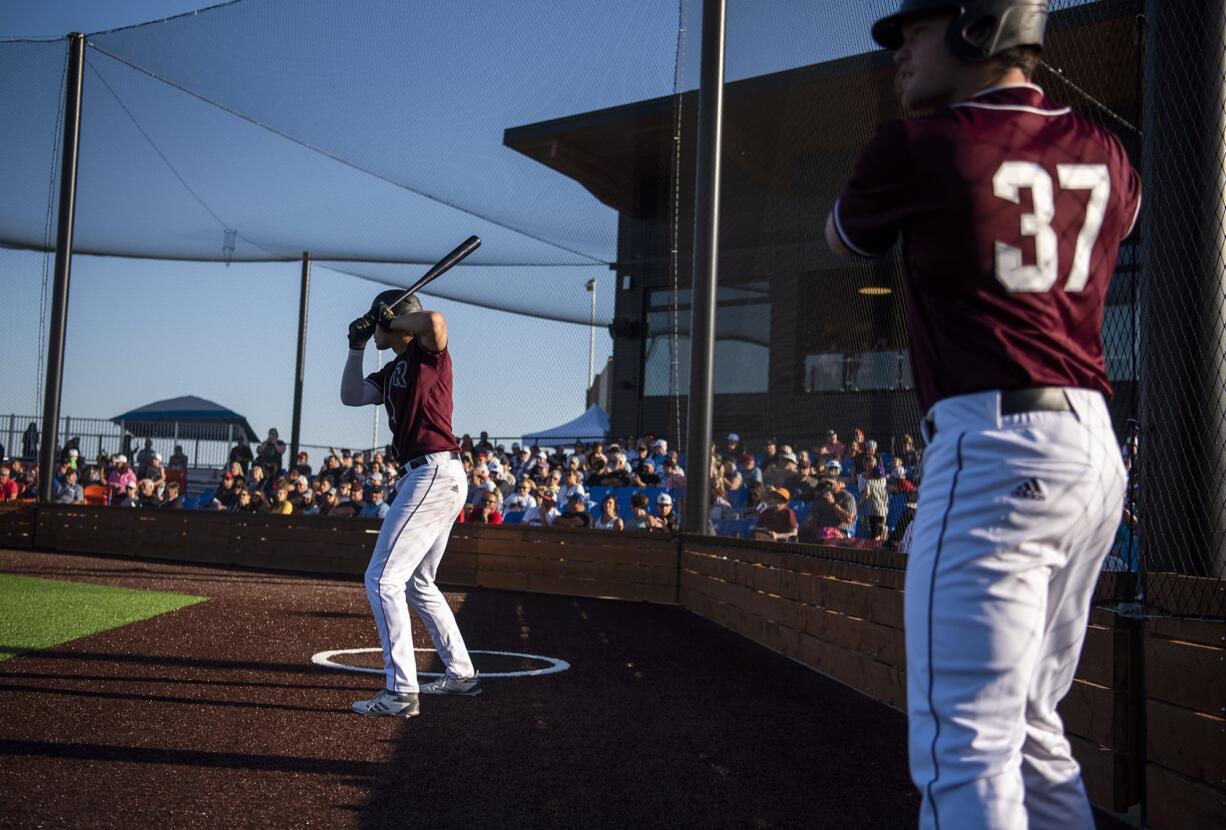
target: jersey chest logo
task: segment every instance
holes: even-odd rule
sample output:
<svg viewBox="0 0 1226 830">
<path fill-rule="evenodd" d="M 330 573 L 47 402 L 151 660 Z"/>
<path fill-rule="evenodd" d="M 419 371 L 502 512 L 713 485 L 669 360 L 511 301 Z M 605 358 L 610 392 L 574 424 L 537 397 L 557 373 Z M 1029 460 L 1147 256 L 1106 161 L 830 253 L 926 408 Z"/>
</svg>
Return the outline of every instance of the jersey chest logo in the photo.
<svg viewBox="0 0 1226 830">
<path fill-rule="evenodd" d="M 407 363 L 402 362 L 397 364 L 392 373 L 390 380 L 390 385 L 394 388 L 407 388 L 407 372 L 408 368 Z"/>
</svg>

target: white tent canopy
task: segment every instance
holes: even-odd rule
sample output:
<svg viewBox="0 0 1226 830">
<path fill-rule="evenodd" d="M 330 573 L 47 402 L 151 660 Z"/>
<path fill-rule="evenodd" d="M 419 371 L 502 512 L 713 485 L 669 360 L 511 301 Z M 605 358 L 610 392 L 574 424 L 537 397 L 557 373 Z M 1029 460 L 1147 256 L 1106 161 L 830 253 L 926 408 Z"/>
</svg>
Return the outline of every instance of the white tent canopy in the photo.
<svg viewBox="0 0 1226 830">
<path fill-rule="evenodd" d="M 572 420 L 550 429 L 523 435 L 524 444 L 572 443 L 576 441 L 583 441 L 587 442 L 607 439 L 610 425 L 609 417 L 599 405 L 593 404 L 586 412 Z"/>
</svg>

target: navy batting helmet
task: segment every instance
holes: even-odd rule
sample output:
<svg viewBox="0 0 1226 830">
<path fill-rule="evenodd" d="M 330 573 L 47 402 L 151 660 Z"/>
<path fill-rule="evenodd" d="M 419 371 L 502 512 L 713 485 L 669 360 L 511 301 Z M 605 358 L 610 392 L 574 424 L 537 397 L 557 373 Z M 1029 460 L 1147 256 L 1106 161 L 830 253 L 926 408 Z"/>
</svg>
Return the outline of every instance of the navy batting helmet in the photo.
<svg viewBox="0 0 1226 830">
<path fill-rule="evenodd" d="M 422 306 L 416 295 L 412 294 L 394 305 L 390 305 L 404 294 L 404 289 L 389 289 L 378 294 L 371 303 L 371 308 L 373 312 L 380 302 L 388 304 L 393 312 L 397 317 L 422 310 Z"/>
<path fill-rule="evenodd" d="M 1013 47 L 1029 46 L 1042 49 L 1048 13 L 1048 0 L 903 0 L 898 12 L 878 20 L 872 27 L 872 36 L 877 43 L 890 50 L 898 50 L 903 42 L 902 26 L 911 17 L 922 14 L 945 11 L 954 12 L 955 16 L 946 33 L 946 41 L 953 54 L 968 61 L 985 61 Z"/>
</svg>

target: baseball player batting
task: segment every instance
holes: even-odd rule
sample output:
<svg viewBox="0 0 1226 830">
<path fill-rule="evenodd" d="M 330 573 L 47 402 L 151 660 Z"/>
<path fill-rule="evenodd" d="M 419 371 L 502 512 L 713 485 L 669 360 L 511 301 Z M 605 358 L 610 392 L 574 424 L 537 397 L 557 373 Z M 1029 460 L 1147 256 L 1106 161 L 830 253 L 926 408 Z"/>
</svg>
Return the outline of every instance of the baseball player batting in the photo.
<svg viewBox="0 0 1226 830">
<path fill-rule="evenodd" d="M 826 224 L 826 238 L 836 253 L 878 258 L 901 239 L 909 343 L 927 447 L 905 585 L 910 767 L 923 798 L 920 827 L 949 830 L 976 828 L 1092 828 L 1095 822 L 1056 707 L 1072 685 L 1096 579 L 1121 517 L 1125 476 L 1103 396 L 1110 393 L 1100 340 L 1104 303 L 1120 244 L 1136 224 L 1141 198 L 1139 178 L 1116 137 L 1052 101 L 1030 79 L 1043 45 L 1048 3 L 1035 0 L 903 0 L 900 11 L 875 22 L 871 34 L 895 55 L 898 90 L 909 118 L 885 123 L 865 147 Z"/>
<path fill-rule="evenodd" d="M 480 681 L 452 612 L 434 580 L 453 524 L 464 502 L 468 484 L 452 430 L 452 367 L 446 323 L 441 312 L 424 311 L 416 296 L 392 289 L 377 295 L 368 313 L 349 324 L 349 350 L 341 382 L 341 401 L 348 406 L 385 405 L 392 437 L 389 454 L 406 472 L 382 526 L 364 580 L 381 644 L 387 683 L 372 699 L 355 702 L 351 708 L 360 714 L 405 717 L 419 715 L 419 693 L 475 695 L 481 692 Z M 441 677 L 419 689 L 408 606 L 417 610 L 447 671 Z M 362 377 L 363 349 L 372 336 L 378 349 L 392 349 L 397 357 L 379 371 Z"/>
</svg>

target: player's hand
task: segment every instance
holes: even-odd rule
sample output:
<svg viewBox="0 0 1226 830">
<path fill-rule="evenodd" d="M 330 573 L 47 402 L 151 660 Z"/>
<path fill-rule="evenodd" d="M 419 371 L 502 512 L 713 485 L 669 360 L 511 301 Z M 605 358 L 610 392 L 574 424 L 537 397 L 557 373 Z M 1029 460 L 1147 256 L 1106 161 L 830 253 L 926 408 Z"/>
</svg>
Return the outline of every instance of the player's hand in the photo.
<svg viewBox="0 0 1226 830">
<path fill-rule="evenodd" d="M 348 330 L 348 339 L 350 348 L 357 350 L 363 349 L 374 333 L 376 325 L 373 313 L 368 313 L 350 322 Z"/>
<path fill-rule="evenodd" d="M 389 306 L 382 302 L 380 302 L 372 309 L 371 314 L 377 326 L 386 331 L 390 331 L 392 322 L 396 317 Z"/>
</svg>

